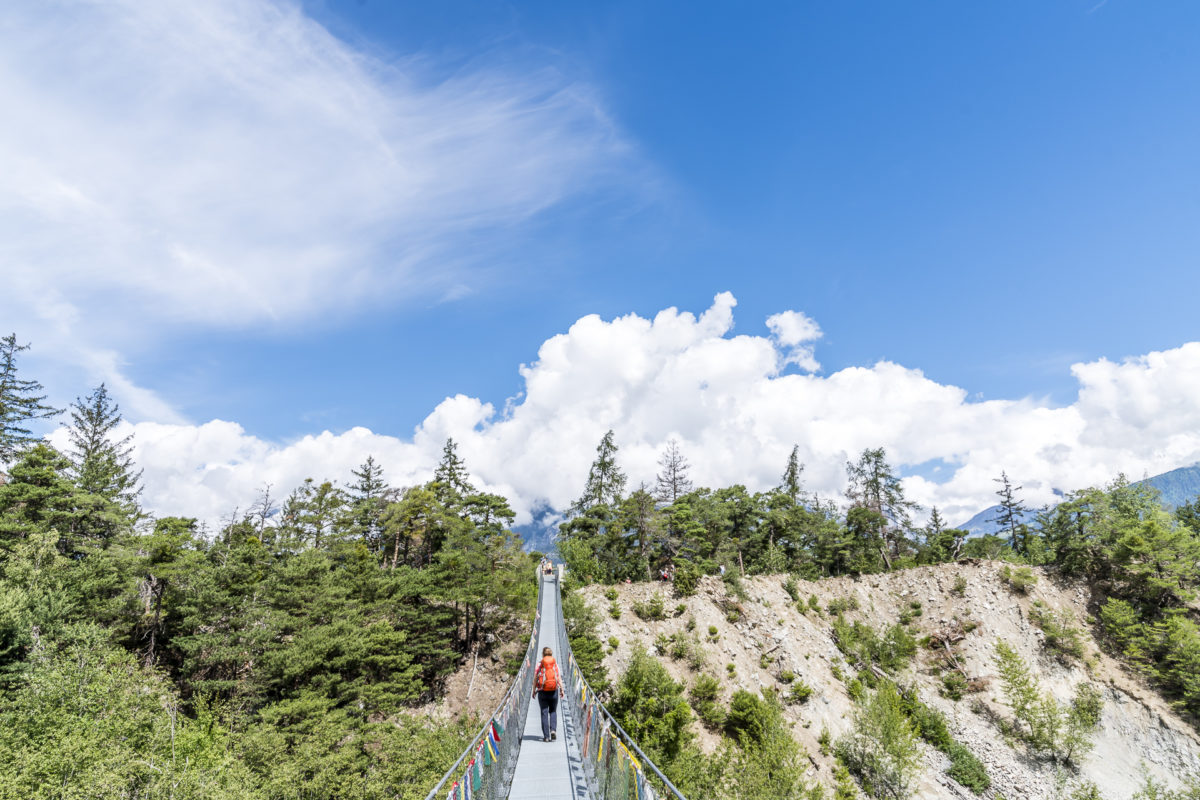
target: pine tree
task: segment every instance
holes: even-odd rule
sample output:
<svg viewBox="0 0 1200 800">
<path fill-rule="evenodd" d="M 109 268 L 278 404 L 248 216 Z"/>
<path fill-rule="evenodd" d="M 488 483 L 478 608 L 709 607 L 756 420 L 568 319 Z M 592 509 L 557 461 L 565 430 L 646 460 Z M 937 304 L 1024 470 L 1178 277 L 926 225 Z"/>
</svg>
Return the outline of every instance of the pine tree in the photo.
<svg viewBox="0 0 1200 800">
<path fill-rule="evenodd" d="M 803 490 L 801 477 L 805 466 L 799 461 L 798 452 L 798 445 L 794 445 L 789 457 L 787 465 L 781 479 L 780 489 L 791 501 L 792 505 L 798 504 Z"/>
<path fill-rule="evenodd" d="M 847 496 L 853 506 L 866 508 L 883 518 L 883 526 L 880 532 L 891 552 L 893 558 L 900 555 L 900 546 L 905 534 L 911 527 L 911 513 L 919 508 L 916 503 L 905 498 L 903 486 L 886 459 L 884 448 L 864 449 L 857 464 L 846 463 L 849 482 Z"/>
<path fill-rule="evenodd" d="M 349 499 L 346 531 L 350 536 L 361 538 L 373 552 L 381 552 L 383 545 L 382 517 L 387 505 L 387 495 L 389 488 L 384 480 L 382 467 L 375 462 L 372 456 L 368 456 L 365 462 L 356 470 L 352 470 L 352 474 L 356 480 L 347 489 Z"/>
<path fill-rule="evenodd" d="M 0 486 L 0 546 L 38 531 L 57 531 L 60 551 L 68 555 L 84 542 L 108 542 L 126 522 L 115 505 L 99 496 L 81 491 L 70 478 L 70 461 L 48 444 L 40 442 L 23 451 L 21 458 L 12 467 L 8 482 Z"/>
<path fill-rule="evenodd" d="M 118 439 L 113 439 L 113 433 L 122 421 L 119 406 L 111 399 L 103 383 L 85 399 L 77 398 L 70 410 L 72 423 L 68 430 L 73 476 L 79 488 L 86 492 L 98 495 L 123 508 L 131 518 L 139 517 L 138 498 L 141 490 L 139 483 L 142 472 L 135 469 L 132 454 L 132 434 Z"/>
<path fill-rule="evenodd" d="M 1013 486 L 1005 471 L 1002 471 L 1002 477 L 993 481 L 1002 484 L 996 493 L 1000 498 L 999 510 L 996 515 L 991 521 L 997 524 L 1000 530 L 1008 532 L 1010 546 L 1014 551 L 1024 553 L 1026 549 L 1025 535 L 1026 527 L 1023 521 L 1029 511 L 1015 494 L 1024 487 L 1018 486 Z"/>
<path fill-rule="evenodd" d="M 464 497 L 475 492 L 464 461 L 457 453 L 457 444 L 452 438 L 448 438 L 445 443 L 441 460 L 435 470 L 433 480 L 435 492 L 440 502 L 447 506 L 456 505 Z"/>
<path fill-rule="evenodd" d="M 327 480 L 317 485 L 312 478 L 307 478 L 302 485 L 292 492 L 283 505 L 280 526 L 282 540 L 279 544 L 282 549 L 298 552 L 306 547 L 320 548 L 329 546 L 338 520 L 343 516 L 346 500 L 344 492 Z"/>
<path fill-rule="evenodd" d="M 621 472 L 616 462 L 616 454 L 618 447 L 614 441 L 614 432 L 610 429 L 603 437 L 597 448 L 597 457 L 590 468 L 584 492 L 572 507 L 572 512 L 580 515 L 596 505 L 615 505 L 620 501 L 627 479 L 625 474 Z"/>
<path fill-rule="evenodd" d="M 656 477 L 656 485 L 655 498 L 661 502 L 673 504 L 680 497 L 691 491 L 693 487 L 693 483 L 688 476 L 690 465 L 679 449 L 678 442 L 673 438 L 668 441 L 665 451 L 658 462 L 662 470 Z"/>
<path fill-rule="evenodd" d="M 47 395 L 38 394 L 44 387 L 38 381 L 19 378 L 17 370 L 16 360 L 18 353 L 29 349 L 29 345 L 18 345 L 14 333 L 0 339 L 0 465 L 11 463 L 26 446 L 39 440 L 26 425 L 31 421 L 50 418 L 59 414 L 60 410 L 44 404 Z"/>
</svg>

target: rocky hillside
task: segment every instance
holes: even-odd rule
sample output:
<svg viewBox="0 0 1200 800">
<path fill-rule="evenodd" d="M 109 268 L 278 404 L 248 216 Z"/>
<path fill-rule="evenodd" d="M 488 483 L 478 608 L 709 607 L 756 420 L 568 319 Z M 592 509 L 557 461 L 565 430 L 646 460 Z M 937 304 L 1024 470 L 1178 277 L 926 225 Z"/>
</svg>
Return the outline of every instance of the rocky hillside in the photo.
<svg viewBox="0 0 1200 800">
<path fill-rule="evenodd" d="M 747 578 L 741 582 L 742 597 L 716 577 L 703 578 L 694 597 L 675 598 L 665 584 L 628 584 L 615 587 L 589 586 L 579 591 L 601 618 L 598 635 L 606 650 L 605 664 L 613 677 L 620 677 L 636 644 L 658 653 L 672 676 L 691 685 L 701 672 L 721 680 L 720 701 L 726 703 L 736 689 L 780 691 L 794 735 L 811 760 L 810 780 L 833 787 L 835 761 L 827 744 L 852 731 L 857 696 L 864 697 L 862 682 L 881 670 L 842 652 L 833 627 L 839 609 L 843 625 L 858 621 L 878 631 L 901 622 L 919 646 L 891 675 L 899 686 L 913 686 L 921 702 L 944 715 L 951 734 L 981 761 L 991 785 L 982 795 L 1010 800 L 1065 797 L 1084 781 L 1094 782 L 1107 800 L 1122 800 L 1135 794 L 1148 776 L 1172 788 L 1200 770 L 1200 737 L 1144 681 L 1101 652 L 1091 634 L 1085 587 L 1062 582 L 1037 569 L 1024 581 L 993 561 L 925 567 L 885 574 L 807 582 L 779 576 Z M 1037 755 L 1004 728 L 1014 718 L 999 681 L 995 653 L 998 642 L 1007 642 L 1027 663 L 1043 689 L 1068 704 L 1078 684 L 1087 682 L 1097 689 L 1103 704 L 1092 748 L 1077 769 Z M 940 751 L 922 743 L 922 767 L 913 796 L 924 798 L 978 797 L 946 774 L 951 761 Z M 662 598 L 665 618 L 648 611 L 656 594 Z M 701 731 L 701 747 L 715 748 L 717 736 Z M 812 688 L 807 700 L 791 688 L 803 684 Z"/>
</svg>

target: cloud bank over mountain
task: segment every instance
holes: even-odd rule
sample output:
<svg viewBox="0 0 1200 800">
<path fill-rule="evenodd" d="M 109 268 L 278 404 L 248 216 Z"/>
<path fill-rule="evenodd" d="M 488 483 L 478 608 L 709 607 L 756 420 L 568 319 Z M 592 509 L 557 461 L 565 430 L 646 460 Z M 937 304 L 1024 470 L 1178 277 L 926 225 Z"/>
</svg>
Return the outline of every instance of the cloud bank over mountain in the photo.
<svg viewBox="0 0 1200 800">
<path fill-rule="evenodd" d="M 1020 483 L 1030 504 L 1051 502 L 1053 491 L 1106 482 L 1121 471 L 1136 479 L 1200 459 L 1200 342 L 1115 363 L 1105 359 L 1073 366 L 1079 399 L 1059 408 L 1031 399 L 971 401 L 967 389 L 932 382 L 920 370 L 885 361 L 823 375 L 814 370 L 791 370 L 797 345 L 814 340 L 820 328 L 798 312 L 782 312 L 768 337 L 734 334 L 734 296 L 724 292 L 699 316 L 670 307 L 649 320 L 633 314 L 610 320 L 588 315 L 541 345 L 535 362 L 519 367 L 525 390 L 500 406 L 476 397 L 448 396 L 404 439 L 356 428 L 340 433 L 324 432 L 284 444 L 260 440 L 234 423 L 216 420 L 202 425 L 143 423 L 133 426 L 139 463 L 145 468 L 146 503 L 155 513 L 199 515 L 213 521 L 230 513 L 235 502 L 244 509 L 265 481 L 284 494 L 307 477 L 344 480 L 369 453 L 381 462 L 392 485 L 403 486 L 429 479 L 446 437 L 454 437 L 478 483 L 512 498 L 523 522 L 539 509 L 565 509 L 580 491 L 599 439 L 608 428 L 615 429 L 621 464 L 633 484 L 653 481 L 664 442 L 675 437 L 692 465 L 697 486 L 743 485 L 760 490 L 776 484 L 793 444 L 799 445 L 807 489 L 835 497 L 844 489 L 844 463 L 866 447 L 886 447 L 892 462 L 906 470 L 909 495 L 926 507 L 936 504 L 950 520 L 964 519 L 994 501 L 994 479 L 1003 470 Z"/>
</svg>

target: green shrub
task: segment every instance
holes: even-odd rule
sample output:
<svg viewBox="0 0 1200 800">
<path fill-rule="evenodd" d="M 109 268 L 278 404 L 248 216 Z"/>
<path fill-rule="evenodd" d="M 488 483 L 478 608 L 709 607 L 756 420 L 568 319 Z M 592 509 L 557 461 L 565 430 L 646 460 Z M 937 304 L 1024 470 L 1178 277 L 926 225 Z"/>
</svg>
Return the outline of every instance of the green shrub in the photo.
<svg viewBox="0 0 1200 800">
<path fill-rule="evenodd" d="M 665 605 L 663 596 L 656 591 L 647 602 L 635 602 L 632 607 L 635 614 L 644 620 L 653 621 L 660 621 L 666 619 Z"/>
<path fill-rule="evenodd" d="M 684 695 L 684 686 L 673 680 L 659 661 L 638 646 L 633 652 L 629 666 L 618 682 L 612 699 L 608 706 L 610 712 L 647 754 L 657 762 L 671 762 L 692 742 L 694 734 L 691 730 L 691 713 Z"/>
<path fill-rule="evenodd" d="M 834 769 L 834 778 L 835 782 L 834 791 L 834 800 L 857 800 L 859 793 L 855 785 L 848 769 L 843 765 L 837 764 Z"/>
<path fill-rule="evenodd" d="M 689 597 L 696 593 L 700 575 L 699 570 L 691 561 L 681 561 L 677 567 L 673 579 L 673 588 L 677 597 Z"/>
<path fill-rule="evenodd" d="M 618 591 L 614 588 L 608 588 L 604 593 L 605 598 L 611 602 L 615 602 L 618 598 Z"/>
<path fill-rule="evenodd" d="M 678 603 L 674 610 L 674 616 L 677 617 L 682 616 L 687 610 L 687 606 L 683 603 Z"/>
<path fill-rule="evenodd" d="M 615 650 L 619 647 L 620 643 L 618 638 L 614 636 L 610 636 L 608 639 L 608 644 L 611 649 Z"/>
<path fill-rule="evenodd" d="M 827 608 L 829 616 L 838 616 L 849 610 L 856 610 L 860 607 L 857 598 L 852 596 L 841 598 L 836 598 L 830 601 Z"/>
<path fill-rule="evenodd" d="M 685 661 L 693 669 L 697 669 L 704 665 L 705 658 L 704 649 L 696 636 L 681 631 L 673 634 L 668 638 L 659 636 L 666 639 L 664 650 L 672 659 Z"/>
<path fill-rule="evenodd" d="M 795 674 L 789 670 L 783 670 L 778 674 L 778 679 L 781 683 L 788 684 L 792 682 L 795 678 Z"/>
<path fill-rule="evenodd" d="M 696 677 L 689 693 L 691 704 L 704 724 L 713 729 L 718 729 L 724 726 L 726 717 L 725 711 L 717 701 L 719 695 L 720 683 L 715 677 L 707 674 L 701 674 Z"/>
<path fill-rule="evenodd" d="M 1087 683 L 1078 684 L 1072 702 L 1064 706 L 1051 695 L 1042 693 L 1038 680 L 1031 674 L 1028 666 L 1012 648 L 1004 642 L 996 644 L 996 662 L 1006 699 L 1014 714 L 1015 720 L 1011 732 L 1024 741 L 1034 753 L 1069 762 L 1077 762 L 1090 750 L 1095 730 L 1099 723 L 1102 707 L 1102 699 L 1098 691 Z"/>
<path fill-rule="evenodd" d="M 951 760 L 951 765 L 946 771 L 947 775 L 976 794 L 980 794 L 988 789 L 991 785 L 991 781 L 982 762 L 964 745 L 956 741 L 951 744 L 947 754 Z"/>
<path fill-rule="evenodd" d="M 954 585 L 951 589 L 952 593 L 960 597 L 964 596 L 968 585 L 968 583 L 965 577 L 961 575 L 956 577 Z"/>
<path fill-rule="evenodd" d="M 712 730 L 722 730 L 726 724 L 727 718 L 727 712 L 721 704 L 714 702 L 708 702 L 695 706 L 696 714 L 705 726 Z"/>
<path fill-rule="evenodd" d="M 609 604 L 608 611 L 611 618 L 615 620 L 620 620 L 622 613 L 621 608 L 617 602 L 614 601 Z"/>
<path fill-rule="evenodd" d="M 835 754 L 847 768 L 858 777 L 865 791 L 871 796 L 901 799 L 910 797 L 920 768 L 921 754 L 915 731 L 901 705 L 900 698 L 892 684 L 885 682 L 869 701 L 855 710 L 854 731 L 836 741 Z"/>
<path fill-rule="evenodd" d="M 738 573 L 731 570 L 726 573 L 722 578 L 723 581 L 729 594 L 741 601 L 747 601 L 749 598 L 745 590 Z"/>
<path fill-rule="evenodd" d="M 782 738 L 793 741 L 778 700 L 774 693 L 768 692 L 761 695 L 745 690 L 737 690 L 731 698 L 724 731 L 743 748 L 757 748 L 773 739 Z"/>
<path fill-rule="evenodd" d="M 1074 626 L 1072 615 L 1066 611 L 1055 613 L 1041 601 L 1034 601 L 1030 611 L 1030 619 L 1041 628 L 1045 634 L 1044 646 L 1058 655 L 1064 661 L 1082 658 L 1084 654 L 1083 637 L 1082 631 Z"/>
<path fill-rule="evenodd" d="M 789 575 L 782 583 L 782 588 L 792 601 L 799 601 L 799 588 L 794 576 Z"/>
<path fill-rule="evenodd" d="M 1013 570 L 1008 564 L 1001 568 L 999 575 L 1002 581 L 1008 584 L 1011 589 L 1020 594 L 1026 594 L 1037 583 L 1037 577 L 1029 566 L 1021 566 Z"/>
<path fill-rule="evenodd" d="M 698 702 L 711 702 L 716 700 L 719 694 L 720 686 L 719 680 L 715 677 L 706 673 L 702 673 L 696 677 L 690 690 L 690 696 L 693 701 Z"/>
<path fill-rule="evenodd" d="M 812 687 L 802 680 L 791 684 L 787 697 L 789 703 L 794 704 L 802 704 L 808 701 L 811 696 L 813 691 Z"/>
<path fill-rule="evenodd" d="M 736 665 L 731 662 L 726 664 L 727 674 L 732 677 L 736 674 Z"/>
<path fill-rule="evenodd" d="M 941 692 L 942 696 L 955 701 L 960 701 L 965 695 L 968 689 L 968 681 L 960 672 L 953 670 L 942 674 L 942 687 Z"/>
<path fill-rule="evenodd" d="M 876 665 L 889 672 L 894 672 L 904 667 L 916 653 L 917 645 L 915 637 L 899 624 L 888 627 L 881 636 L 868 626 L 860 622 L 846 623 L 841 617 L 835 617 L 833 623 L 834 638 L 840 650 L 851 660 L 862 666 Z"/>
<path fill-rule="evenodd" d="M 967 747 L 953 738 L 943 714 L 919 701 L 915 688 L 910 687 L 900 692 L 901 707 L 910 720 L 917 735 L 932 746 L 949 756 L 951 764 L 946 773 L 953 779 L 978 794 L 990 787 L 990 780 L 982 763 Z"/>
<path fill-rule="evenodd" d="M 809 609 L 819 614 L 820 612 L 820 604 L 818 599 L 815 594 L 810 594 L 807 602 Z"/>
</svg>

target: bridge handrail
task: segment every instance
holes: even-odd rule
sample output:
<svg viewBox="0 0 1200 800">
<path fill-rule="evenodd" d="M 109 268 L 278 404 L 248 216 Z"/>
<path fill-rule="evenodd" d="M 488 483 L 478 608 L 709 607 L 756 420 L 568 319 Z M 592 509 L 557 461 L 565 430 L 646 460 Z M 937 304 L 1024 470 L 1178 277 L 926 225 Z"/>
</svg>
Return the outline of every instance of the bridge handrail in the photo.
<svg viewBox="0 0 1200 800">
<path fill-rule="evenodd" d="M 514 770 L 526 715 L 531 697 L 532 671 L 541 617 L 541 609 L 543 578 L 539 570 L 537 604 L 529 642 L 522 664 L 502 699 L 486 722 L 434 788 L 426 795 L 426 800 L 434 800 L 471 754 L 481 754 L 484 739 L 492 734 L 492 722 L 501 721 L 504 731 L 500 738 L 500 749 L 493 763 L 500 768 L 498 781 L 491 781 L 492 775 L 488 775 L 488 787 L 501 789 L 501 793 L 490 791 L 473 792 L 473 796 L 481 799 L 498 800 L 508 795 L 507 789 Z M 464 780 L 472 780 L 471 774 L 464 774 Z M 514 693 L 520 687 L 521 691 Z"/>
<path fill-rule="evenodd" d="M 564 678 L 571 701 L 565 711 L 570 714 L 579 738 L 578 745 L 596 800 L 608 800 L 612 788 L 614 797 L 653 800 L 655 794 L 643 776 L 640 783 L 638 773 L 648 769 L 661 783 L 670 797 L 680 800 L 688 800 L 659 769 L 601 703 L 583 675 L 571 650 L 561 606 L 562 600 L 560 578 L 556 580 L 555 595 L 559 618 L 558 635 L 559 652 L 567 656 L 568 669 L 564 671 Z M 627 783 L 621 791 L 613 783 L 613 760 L 611 747 L 608 760 L 602 766 L 603 736 L 613 730 L 628 749 L 632 750 L 637 758 L 632 760 L 634 788 L 631 794 Z M 602 783 L 600 768 L 605 769 Z"/>
</svg>

